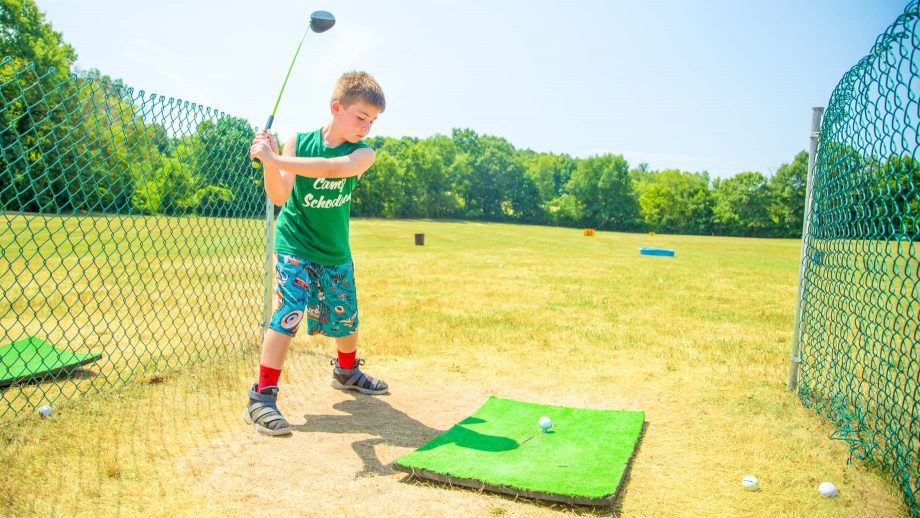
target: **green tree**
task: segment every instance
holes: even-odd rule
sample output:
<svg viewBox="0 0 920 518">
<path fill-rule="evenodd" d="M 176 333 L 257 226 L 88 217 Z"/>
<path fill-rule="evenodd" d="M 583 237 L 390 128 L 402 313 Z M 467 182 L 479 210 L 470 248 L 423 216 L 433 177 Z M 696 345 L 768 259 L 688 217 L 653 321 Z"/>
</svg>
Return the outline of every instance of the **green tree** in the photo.
<svg viewBox="0 0 920 518">
<path fill-rule="evenodd" d="M 63 41 L 61 33 L 55 31 L 33 0 L 0 0 L 0 57 L 9 56 L 13 59 L 8 70 L 20 69 L 29 62 L 34 62 L 38 75 L 43 75 L 51 69 L 56 69 L 55 77 L 59 80 L 66 79 L 71 65 L 76 60 L 76 53 L 72 46 Z"/>
<path fill-rule="evenodd" d="M 70 66 L 76 58 L 73 48 L 64 42 L 32 0 L 0 0 L 0 209 L 55 212 L 72 208 L 72 198 L 68 189 L 68 182 L 56 143 L 67 135 L 75 122 L 70 117 L 74 109 L 73 84 L 68 79 Z"/>
<path fill-rule="evenodd" d="M 394 156 L 419 142 L 420 139 L 412 137 L 405 137 L 398 139 L 387 137 L 376 136 L 365 139 L 364 142 L 374 149 L 376 151 L 386 151 Z"/>
<path fill-rule="evenodd" d="M 566 226 L 579 226 L 584 225 L 583 207 L 573 194 L 564 193 L 552 201 L 548 209 L 550 220 L 559 225 Z"/>
<path fill-rule="evenodd" d="M 467 216 L 476 219 L 482 219 L 492 221 L 501 221 L 507 219 L 506 210 L 510 209 L 504 205 L 505 195 L 501 189 L 500 177 L 510 165 L 510 151 L 494 139 L 487 139 L 486 143 L 482 145 L 482 151 L 476 155 L 472 155 L 472 181 L 467 183 L 467 189 L 463 194 L 467 204 Z"/>
<path fill-rule="evenodd" d="M 470 129 L 460 129 L 456 128 L 452 130 L 451 137 L 457 145 L 459 152 L 468 154 L 469 155 L 476 155 L 480 154 L 482 150 L 479 135 L 474 131 Z"/>
<path fill-rule="evenodd" d="M 633 175 L 634 179 L 639 178 L 636 187 L 639 194 L 639 204 L 644 222 L 648 229 L 660 232 L 689 233 L 696 234 L 710 233 L 712 207 L 708 173 L 681 172 L 677 170 L 667 170 L 660 172 L 641 171 L 641 176 Z"/>
<path fill-rule="evenodd" d="M 200 214 L 235 216 L 255 216 L 263 213 L 265 209 L 263 181 L 261 171 L 252 168 L 248 153 L 249 146 L 254 136 L 254 130 L 245 119 L 223 115 L 215 121 L 205 120 L 197 125 L 193 148 L 194 152 L 190 159 L 193 165 L 193 172 L 202 190 L 197 210 Z"/>
<path fill-rule="evenodd" d="M 377 150 L 374 164 L 358 181 L 352 196 L 352 212 L 355 216 L 364 217 L 377 217 L 394 218 L 400 216 L 399 211 L 401 210 L 400 197 L 403 191 L 402 170 L 398 160 L 386 150 Z"/>
<path fill-rule="evenodd" d="M 782 164 L 775 175 L 770 179 L 771 202 L 769 211 L 771 219 L 777 227 L 778 234 L 785 237 L 801 237 L 805 205 L 808 163 L 808 152 L 803 150 L 796 155 L 790 164 Z"/>
<path fill-rule="evenodd" d="M 533 182 L 538 191 L 542 205 L 547 205 L 562 194 L 563 189 L 569 180 L 576 166 L 576 161 L 568 155 L 558 155 L 538 153 L 534 153 L 524 157 L 525 171 L 526 176 Z"/>
<path fill-rule="evenodd" d="M 499 188 L 505 195 L 503 203 L 505 217 L 511 221 L 525 223 L 542 223 L 547 220 L 541 195 L 534 181 L 526 173 L 526 167 L 523 154 L 513 152 L 508 158 L 508 165 L 498 179 Z"/>
<path fill-rule="evenodd" d="M 175 215 L 189 213 L 200 201 L 202 196 L 207 194 L 207 189 L 203 189 L 200 179 L 195 176 L 188 156 L 190 152 L 189 147 L 195 144 L 179 143 L 174 157 L 162 153 L 156 168 L 151 174 L 138 177 L 138 184 L 132 201 L 134 206 L 148 214 L 156 214 Z"/>
<path fill-rule="evenodd" d="M 770 193 L 768 179 L 760 172 L 742 172 L 732 178 L 717 180 L 714 185 L 713 197 L 714 201 L 713 212 L 713 222 L 717 233 L 723 235 L 746 236 L 766 236 L 772 229 L 772 223 L 769 216 Z"/>
<path fill-rule="evenodd" d="M 72 171 L 81 173 L 87 187 L 91 189 L 83 199 L 88 210 L 124 213 L 132 210 L 131 202 L 138 179 L 156 168 L 162 154 L 158 144 L 165 135 L 164 128 L 145 123 L 138 113 L 132 91 L 119 80 L 103 75 L 97 70 L 82 72 L 77 82 L 78 92 L 79 125 L 70 130 L 71 142 L 61 147 L 69 152 L 66 162 L 72 165 Z"/>
<path fill-rule="evenodd" d="M 666 186 L 659 183 L 653 183 L 643 188 L 639 197 L 639 203 L 643 219 L 648 229 L 658 232 L 663 232 L 667 231 L 674 232 L 675 221 L 679 221 L 680 214 L 682 212 L 676 193 Z"/>
<path fill-rule="evenodd" d="M 539 196 L 534 185 L 524 175 L 524 166 L 518 158 L 512 145 L 506 140 L 500 137 L 488 136 L 477 137 L 471 132 L 462 132 L 459 139 L 455 138 L 461 149 L 468 149 L 469 167 L 458 168 L 453 171 L 464 176 L 458 177 L 456 192 L 460 193 L 465 203 L 465 215 L 470 218 L 494 221 L 518 221 L 532 218 L 539 205 Z"/>
<path fill-rule="evenodd" d="M 579 160 L 566 187 L 566 192 L 574 197 L 577 210 L 566 209 L 566 216 L 576 213 L 580 215 L 580 224 L 597 228 L 616 230 L 632 230 L 637 228 L 640 222 L 640 212 L 630 176 L 628 163 L 622 155 L 607 154 Z"/>
<path fill-rule="evenodd" d="M 408 203 L 406 217 L 442 218 L 454 216 L 458 209 L 456 199 L 450 195 L 451 187 L 448 175 L 449 164 L 456 155 L 455 145 L 451 139 L 441 136 L 437 136 L 422 140 L 399 154 L 399 158 L 404 170 L 404 176 L 407 188 L 404 195 Z"/>
</svg>

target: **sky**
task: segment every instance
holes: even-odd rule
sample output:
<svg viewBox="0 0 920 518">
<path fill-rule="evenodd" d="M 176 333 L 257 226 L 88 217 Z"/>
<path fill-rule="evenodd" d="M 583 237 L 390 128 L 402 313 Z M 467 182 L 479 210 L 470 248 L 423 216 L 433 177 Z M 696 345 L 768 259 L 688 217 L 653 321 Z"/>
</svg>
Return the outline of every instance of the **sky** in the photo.
<svg viewBox="0 0 920 518">
<path fill-rule="evenodd" d="M 808 145 L 812 106 L 825 106 L 840 77 L 870 50 L 877 36 L 903 12 L 907 1 L 875 0 L 647 0 L 527 0 L 275 1 L 214 0 L 139 2 L 103 0 L 35 0 L 53 26 L 77 50 L 79 69 L 95 68 L 139 90 L 198 103 L 264 126 L 312 10 L 325 9 L 336 15 L 336 26 L 325 34 L 308 34 L 280 103 L 273 128 L 283 138 L 324 125 L 329 119 L 329 97 L 339 74 L 361 69 L 374 75 L 386 93 L 387 108 L 374 125 L 372 135 L 422 138 L 460 128 L 503 137 L 517 148 L 583 157 L 606 153 L 623 154 L 630 164 L 648 163 L 651 168 L 709 172 L 714 177 L 728 177 L 747 170 L 771 175 Z"/>
</svg>

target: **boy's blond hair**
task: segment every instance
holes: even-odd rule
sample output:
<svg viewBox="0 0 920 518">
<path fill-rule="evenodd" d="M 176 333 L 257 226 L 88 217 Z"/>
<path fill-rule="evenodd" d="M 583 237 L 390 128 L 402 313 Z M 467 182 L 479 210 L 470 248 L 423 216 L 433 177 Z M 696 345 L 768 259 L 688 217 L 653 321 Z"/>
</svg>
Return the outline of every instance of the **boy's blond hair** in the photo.
<svg viewBox="0 0 920 518">
<path fill-rule="evenodd" d="M 336 84 L 332 95 L 331 102 L 339 101 L 346 109 L 355 102 L 362 102 L 379 109 L 380 112 L 384 112 L 386 103 L 384 94 L 379 84 L 370 74 L 360 71 L 352 71 L 344 74 L 340 77 Z"/>
</svg>

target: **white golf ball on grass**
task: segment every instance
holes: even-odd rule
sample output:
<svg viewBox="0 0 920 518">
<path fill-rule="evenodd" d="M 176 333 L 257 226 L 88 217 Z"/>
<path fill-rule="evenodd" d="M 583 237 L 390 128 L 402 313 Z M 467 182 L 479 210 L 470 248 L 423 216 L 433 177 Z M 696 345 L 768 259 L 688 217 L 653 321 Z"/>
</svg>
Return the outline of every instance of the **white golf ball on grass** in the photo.
<svg viewBox="0 0 920 518">
<path fill-rule="evenodd" d="M 38 410 L 39 415 L 43 418 L 45 418 L 49 417 L 52 413 L 52 408 L 48 405 L 43 405 L 45 406 L 41 406 Z"/>
<path fill-rule="evenodd" d="M 759 481 L 756 476 L 750 475 L 746 475 L 742 480 L 742 486 L 748 491 L 756 491 L 760 490 Z"/>
<path fill-rule="evenodd" d="M 553 422 L 548 416 L 543 416 L 539 419 L 538 424 L 543 432 L 549 432 L 553 426 Z"/>
<path fill-rule="evenodd" d="M 818 492 L 823 496 L 827 498 L 833 497 L 837 495 L 837 488 L 833 483 L 825 481 L 820 484 L 818 488 Z"/>
</svg>

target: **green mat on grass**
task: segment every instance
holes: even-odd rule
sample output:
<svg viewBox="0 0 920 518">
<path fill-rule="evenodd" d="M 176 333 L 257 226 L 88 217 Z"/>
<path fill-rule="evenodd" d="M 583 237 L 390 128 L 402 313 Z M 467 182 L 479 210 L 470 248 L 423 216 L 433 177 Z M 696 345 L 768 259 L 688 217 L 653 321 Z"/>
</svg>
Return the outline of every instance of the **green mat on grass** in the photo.
<svg viewBox="0 0 920 518">
<path fill-rule="evenodd" d="M 415 451 L 396 460 L 395 467 L 417 476 L 454 484 L 534 498 L 589 505 L 612 505 L 625 475 L 644 426 L 644 412 L 599 410 L 537 404 L 492 397 L 473 414 Z M 541 416 L 551 417 L 554 427 L 550 433 L 542 432 L 537 423 Z"/>
<path fill-rule="evenodd" d="M 55 347 L 36 337 L 29 337 L 0 347 L 0 386 L 6 386 L 21 380 L 38 380 L 62 371 L 68 373 L 80 366 L 97 361 L 103 355 L 88 353 L 75 353 Z"/>
</svg>

